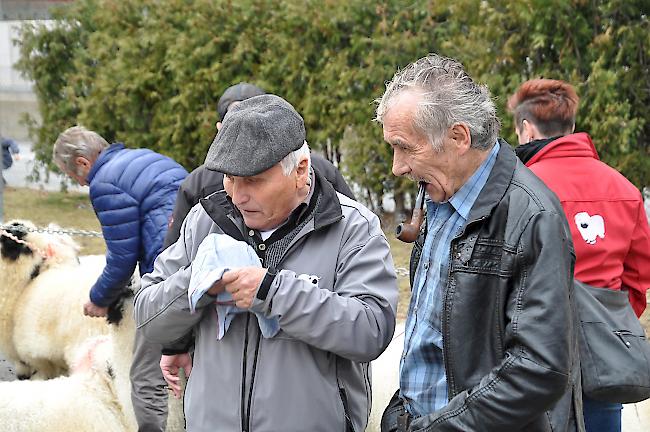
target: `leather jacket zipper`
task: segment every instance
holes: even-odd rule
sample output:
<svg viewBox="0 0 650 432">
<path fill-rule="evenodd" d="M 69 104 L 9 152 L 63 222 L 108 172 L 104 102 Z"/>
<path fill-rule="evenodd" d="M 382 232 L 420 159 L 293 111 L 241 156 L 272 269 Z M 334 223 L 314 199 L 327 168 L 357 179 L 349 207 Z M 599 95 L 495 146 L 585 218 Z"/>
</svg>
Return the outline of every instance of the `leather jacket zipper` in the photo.
<svg viewBox="0 0 650 432">
<path fill-rule="evenodd" d="M 450 354 L 444 341 L 450 337 L 448 330 L 449 313 L 450 313 L 448 302 L 448 290 L 453 260 L 455 241 L 463 236 L 469 226 L 484 220 L 489 216 L 485 215 L 466 224 L 457 235 L 453 237 L 450 244 L 450 248 L 446 282 L 444 289 L 443 302 L 443 313 L 441 325 L 442 325 L 443 341 L 443 360 L 445 368 L 448 395 L 448 400 L 450 400 L 456 395 L 455 386 L 455 382 L 450 365 L 451 365 Z"/>
</svg>

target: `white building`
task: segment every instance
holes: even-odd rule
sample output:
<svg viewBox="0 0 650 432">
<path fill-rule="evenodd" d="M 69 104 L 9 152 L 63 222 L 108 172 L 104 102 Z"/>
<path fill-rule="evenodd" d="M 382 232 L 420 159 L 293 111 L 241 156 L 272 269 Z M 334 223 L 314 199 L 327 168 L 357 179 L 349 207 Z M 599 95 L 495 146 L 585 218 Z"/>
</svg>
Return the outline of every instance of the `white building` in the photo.
<svg viewBox="0 0 650 432">
<path fill-rule="evenodd" d="M 21 141 L 29 141 L 27 129 L 20 121 L 24 114 L 28 114 L 38 120 L 40 119 L 36 97 L 32 90 L 32 83 L 26 80 L 13 67 L 20 57 L 20 51 L 13 41 L 17 38 L 20 25 L 26 20 L 46 20 L 50 18 L 49 10 L 52 6 L 70 1 L 71 0 L 0 0 L 0 134 Z"/>
</svg>

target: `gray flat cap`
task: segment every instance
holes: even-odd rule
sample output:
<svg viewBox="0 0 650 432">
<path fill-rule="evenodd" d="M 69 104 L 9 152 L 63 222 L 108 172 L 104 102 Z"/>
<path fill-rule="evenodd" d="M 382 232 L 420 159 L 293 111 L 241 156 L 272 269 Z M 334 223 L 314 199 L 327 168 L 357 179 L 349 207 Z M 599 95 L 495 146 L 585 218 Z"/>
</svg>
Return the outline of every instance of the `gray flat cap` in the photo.
<svg viewBox="0 0 650 432">
<path fill-rule="evenodd" d="M 266 94 L 266 92 L 260 88 L 250 83 L 242 82 L 227 88 L 219 99 L 217 105 L 217 112 L 221 120 L 223 120 L 227 112 L 230 105 L 234 102 L 242 101 L 252 97 Z"/>
<path fill-rule="evenodd" d="M 305 129 L 303 119 L 287 101 L 275 95 L 267 94 L 246 99 L 230 109 L 224 119 L 222 127 L 216 136 L 206 156 L 205 165 L 208 169 L 235 176 L 251 176 L 261 173 L 279 162 L 291 152 L 300 148 L 305 140 Z"/>
</svg>

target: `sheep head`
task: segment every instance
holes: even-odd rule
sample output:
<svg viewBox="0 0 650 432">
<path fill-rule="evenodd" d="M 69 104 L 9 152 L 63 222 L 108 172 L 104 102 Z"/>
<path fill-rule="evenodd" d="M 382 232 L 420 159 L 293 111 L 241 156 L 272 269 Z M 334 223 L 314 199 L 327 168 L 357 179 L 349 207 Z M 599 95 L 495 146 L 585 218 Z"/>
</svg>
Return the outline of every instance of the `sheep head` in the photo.
<svg viewBox="0 0 650 432">
<path fill-rule="evenodd" d="M 30 222 L 22 220 L 15 220 L 9 222 L 6 226 L 5 231 L 10 235 L 3 235 L 0 231 L 0 258 L 4 261 L 8 262 L 17 261 L 24 257 L 40 255 L 41 263 L 50 264 L 56 264 L 74 261 L 78 261 L 78 254 L 80 247 L 69 235 L 63 234 L 55 234 L 43 232 L 35 232 L 36 226 Z M 50 224 L 47 229 L 52 230 L 60 229 L 56 224 Z"/>
<path fill-rule="evenodd" d="M 33 228 L 33 225 L 27 222 L 13 221 L 6 226 L 5 230 L 7 234 L 3 234 L 0 230 L 0 285 L 2 291 L 9 290 L 2 295 L 18 295 L 27 284 L 38 275 L 46 258 L 33 247 L 22 242 L 30 243 L 29 233 L 25 228 Z"/>
</svg>

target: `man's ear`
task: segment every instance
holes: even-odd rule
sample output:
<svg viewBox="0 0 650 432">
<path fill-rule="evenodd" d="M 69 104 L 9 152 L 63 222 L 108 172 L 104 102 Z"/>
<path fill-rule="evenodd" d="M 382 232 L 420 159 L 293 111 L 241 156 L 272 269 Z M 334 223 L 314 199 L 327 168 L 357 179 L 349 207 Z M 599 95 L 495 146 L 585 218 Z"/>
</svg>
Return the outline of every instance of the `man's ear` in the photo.
<svg viewBox="0 0 650 432">
<path fill-rule="evenodd" d="M 463 123 L 457 123 L 452 125 L 448 133 L 448 137 L 454 145 L 458 150 L 460 155 L 464 154 L 464 153 L 470 149 L 471 145 L 471 134 L 469 129 L 467 125 Z"/>
<path fill-rule="evenodd" d="M 91 163 L 88 159 L 80 156 L 77 156 L 74 161 L 76 166 L 80 168 L 84 168 L 85 169 L 90 170 L 92 164 Z"/>
<path fill-rule="evenodd" d="M 304 187 L 309 181 L 309 163 L 307 157 L 301 159 L 296 168 L 296 175 L 297 187 L 300 188 Z"/>
</svg>

